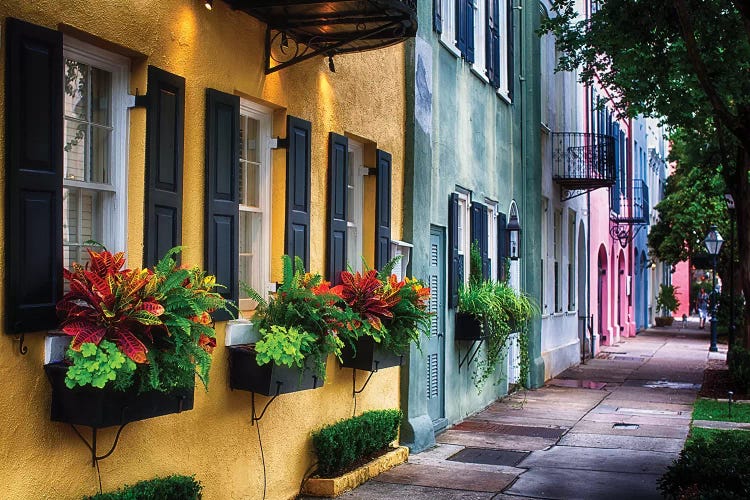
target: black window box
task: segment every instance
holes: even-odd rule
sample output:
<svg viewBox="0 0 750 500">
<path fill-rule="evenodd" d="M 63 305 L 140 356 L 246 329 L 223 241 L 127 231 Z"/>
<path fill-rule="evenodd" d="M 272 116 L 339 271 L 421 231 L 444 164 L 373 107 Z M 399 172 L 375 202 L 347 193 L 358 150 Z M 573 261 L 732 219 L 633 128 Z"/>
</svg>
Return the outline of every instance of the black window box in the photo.
<svg viewBox="0 0 750 500">
<path fill-rule="evenodd" d="M 403 359 L 403 355 L 399 355 L 383 349 L 371 336 L 361 336 L 355 343 L 356 350 L 351 345 L 347 343 L 342 350 L 342 366 L 367 371 L 377 371 L 381 369 L 398 366 L 402 365 Z"/>
<path fill-rule="evenodd" d="M 125 391 L 119 391 L 109 388 L 98 389 L 89 386 L 70 389 L 64 384 L 68 366 L 62 363 L 52 363 L 43 366 L 52 386 L 51 421 L 101 428 L 124 425 L 128 423 L 154 417 L 176 413 L 192 409 L 194 404 L 194 388 L 166 392 L 152 391 L 143 392 L 139 394 L 137 388 L 132 387 Z"/>
<path fill-rule="evenodd" d="M 482 329 L 482 321 L 470 314 L 457 312 L 455 316 L 455 332 L 454 336 L 455 340 L 469 340 L 467 341 L 481 340 L 487 337 L 488 328 Z"/>
<path fill-rule="evenodd" d="M 322 387 L 323 381 L 316 376 L 311 369 L 307 368 L 302 372 L 295 367 L 290 368 L 269 363 L 259 367 L 256 361 L 256 354 L 252 344 L 248 345 L 229 346 L 230 384 L 231 389 L 244 390 L 268 396 L 274 396 L 278 394 L 290 393 Z"/>
</svg>

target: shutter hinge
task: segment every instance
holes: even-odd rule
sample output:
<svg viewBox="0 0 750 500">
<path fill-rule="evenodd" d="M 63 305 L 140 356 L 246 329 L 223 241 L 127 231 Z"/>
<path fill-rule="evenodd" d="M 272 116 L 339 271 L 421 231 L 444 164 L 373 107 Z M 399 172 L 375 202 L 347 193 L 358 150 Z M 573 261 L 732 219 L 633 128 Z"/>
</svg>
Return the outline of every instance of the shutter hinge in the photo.
<svg viewBox="0 0 750 500">
<path fill-rule="evenodd" d="M 138 87 L 136 89 L 136 95 L 127 95 L 128 104 L 128 108 L 143 107 L 148 107 L 148 95 L 139 95 Z"/>
<path fill-rule="evenodd" d="M 377 169 L 372 167 L 366 167 L 363 169 L 367 171 L 368 172 L 364 175 L 373 175 L 373 176 L 377 175 Z"/>
<path fill-rule="evenodd" d="M 269 148 L 272 149 L 287 149 L 289 144 L 287 138 L 281 139 L 283 138 L 276 137 L 278 138 L 273 138 L 269 139 Z"/>
</svg>

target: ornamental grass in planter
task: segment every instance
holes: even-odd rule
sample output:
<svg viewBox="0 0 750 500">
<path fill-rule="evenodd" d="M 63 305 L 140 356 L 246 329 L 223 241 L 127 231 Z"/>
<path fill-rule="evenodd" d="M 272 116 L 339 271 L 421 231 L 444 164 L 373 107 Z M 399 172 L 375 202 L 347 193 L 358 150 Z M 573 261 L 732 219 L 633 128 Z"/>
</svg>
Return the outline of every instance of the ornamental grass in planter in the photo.
<svg viewBox="0 0 750 500">
<path fill-rule="evenodd" d="M 303 493 L 318 496 L 335 496 L 349 489 L 356 487 L 382 472 L 405 461 L 408 455 L 407 448 L 393 448 L 389 445 L 397 439 L 402 412 L 396 409 L 368 411 L 358 416 L 346 419 L 324 427 L 313 433 L 312 438 L 314 450 L 317 456 L 318 467 L 315 474 L 304 483 Z"/>
<path fill-rule="evenodd" d="M 467 340 L 487 339 L 487 355 L 485 360 L 477 360 L 477 367 L 473 375 L 474 385 L 480 392 L 484 383 L 495 371 L 511 339 L 512 334 L 517 333 L 521 355 L 521 382 L 525 383 L 529 366 L 527 330 L 528 321 L 538 312 L 538 307 L 530 297 L 522 292 L 517 292 L 506 283 L 483 279 L 481 259 L 476 243 L 473 243 L 471 249 L 470 276 L 469 285 L 459 287 L 458 306 L 456 316 L 456 340 Z M 476 337 L 475 329 L 480 329 L 480 333 Z"/>
<path fill-rule="evenodd" d="M 72 337 L 64 361 L 45 366 L 53 387 L 52 419 L 96 427 L 115 425 L 192 408 L 193 392 L 196 374 L 207 389 L 212 351 L 216 344 L 210 313 L 228 309 L 227 301 L 217 292 L 215 278 L 196 268 L 178 267 L 174 258 L 181 248 L 174 248 L 152 269 L 124 269 L 125 253 L 96 252 L 89 250 L 90 260 L 86 267 L 76 264 L 63 273 L 71 288 L 57 305 L 62 331 Z"/>
</svg>

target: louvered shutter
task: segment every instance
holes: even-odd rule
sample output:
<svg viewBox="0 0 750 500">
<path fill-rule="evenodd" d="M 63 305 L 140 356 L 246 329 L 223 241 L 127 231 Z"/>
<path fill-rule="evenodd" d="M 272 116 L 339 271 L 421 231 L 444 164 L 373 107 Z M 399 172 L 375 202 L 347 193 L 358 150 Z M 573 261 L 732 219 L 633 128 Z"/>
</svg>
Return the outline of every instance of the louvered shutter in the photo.
<svg viewBox="0 0 750 500">
<path fill-rule="evenodd" d="M 185 79 L 150 65 L 148 69 L 147 103 L 145 221 L 145 235 L 144 262 L 146 266 L 153 266 L 170 248 L 181 245 L 184 121 Z"/>
<path fill-rule="evenodd" d="M 466 25 L 465 30 L 465 46 L 464 57 L 467 62 L 473 63 L 475 58 L 474 33 L 474 0 L 465 0 L 465 21 Z M 484 0 L 476 0 L 479 1 L 486 1 Z"/>
<path fill-rule="evenodd" d="M 328 207 L 328 277 L 333 284 L 338 284 L 340 280 L 340 273 L 346 269 L 347 251 L 347 221 L 346 217 L 348 172 L 348 141 L 346 137 L 330 132 L 329 143 L 328 188 L 329 192 Z"/>
<path fill-rule="evenodd" d="M 491 85 L 495 88 L 500 87 L 500 55 L 499 22 L 500 11 L 499 10 L 499 0 L 488 0 L 487 30 L 486 41 L 486 57 L 487 75 Z"/>
<path fill-rule="evenodd" d="M 293 259 L 298 256 L 302 259 L 305 269 L 309 269 L 310 241 L 310 188 L 311 166 L 311 122 L 292 116 L 287 116 L 287 136 L 288 144 L 286 174 L 286 197 L 287 201 L 285 251 Z"/>
<path fill-rule="evenodd" d="M 442 1 L 452 1 L 450 0 L 433 0 L 433 28 L 436 33 L 441 34 L 442 32 Z"/>
<path fill-rule="evenodd" d="M 499 282 L 503 283 L 507 281 L 506 270 L 506 260 L 509 256 L 509 238 L 507 232 L 507 216 L 503 213 L 498 213 L 497 220 L 497 256 L 498 260 L 497 269 L 498 275 L 496 278 Z"/>
<path fill-rule="evenodd" d="M 455 30 L 456 46 L 463 55 L 466 50 L 466 0 L 446 0 L 449 1 L 454 1 L 455 5 Z"/>
<path fill-rule="evenodd" d="M 506 10 L 507 8 L 507 66 L 506 66 L 508 85 L 508 94 L 510 99 L 513 100 L 514 86 L 514 15 L 513 0 L 501 0 L 507 2 Z M 499 56 L 498 58 L 498 69 L 499 67 Z M 499 45 L 498 47 L 498 55 L 499 53 Z"/>
<path fill-rule="evenodd" d="M 457 193 L 451 193 L 449 199 L 449 210 L 448 227 L 449 241 L 448 243 L 450 255 L 449 268 L 449 291 L 448 295 L 449 303 L 449 307 L 454 308 L 458 305 L 458 293 L 459 287 L 463 280 L 462 264 L 459 253 L 459 246 L 460 246 L 458 229 L 459 211 L 459 202 Z"/>
<path fill-rule="evenodd" d="M 377 168 L 376 177 L 376 213 L 375 228 L 376 232 L 375 239 L 375 269 L 381 269 L 390 260 L 391 242 L 391 184 L 392 158 L 391 154 L 381 150 L 377 150 L 376 155 Z"/>
<path fill-rule="evenodd" d="M 223 297 L 237 304 L 239 296 L 239 244 L 239 125 L 240 101 L 238 97 L 212 89 L 206 89 L 206 115 L 205 206 L 206 210 L 205 231 L 205 259 L 207 272 L 215 275 L 218 283 L 226 287 L 217 289 Z M 229 319 L 230 315 L 225 311 L 218 311 L 213 314 L 214 321 Z"/>
<path fill-rule="evenodd" d="M 7 333 L 14 334 L 53 328 L 57 325 L 55 306 L 62 295 L 62 275 L 63 259 L 62 248 L 63 74 L 62 34 L 8 17 L 6 28 L 7 32 L 6 86 L 5 91 L 6 119 L 5 138 L 6 158 L 5 205 L 6 251 L 5 312 Z"/>
</svg>

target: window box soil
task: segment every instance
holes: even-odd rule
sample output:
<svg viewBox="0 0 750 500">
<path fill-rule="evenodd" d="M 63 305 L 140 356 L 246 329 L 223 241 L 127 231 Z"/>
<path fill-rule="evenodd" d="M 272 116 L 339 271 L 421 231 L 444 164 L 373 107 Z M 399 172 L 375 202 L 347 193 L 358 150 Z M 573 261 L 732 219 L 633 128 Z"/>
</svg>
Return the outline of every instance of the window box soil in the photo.
<svg viewBox="0 0 750 500">
<path fill-rule="evenodd" d="M 269 396 L 319 388 L 324 384 L 308 367 L 301 373 L 299 369 L 269 363 L 259 367 L 256 361 L 256 353 L 252 344 L 246 345 L 229 346 L 230 386 L 233 389 L 243 390 Z"/>
<path fill-rule="evenodd" d="M 62 363 L 51 363 L 43 366 L 52 386 L 51 421 L 101 428 L 123 425 L 135 421 L 191 410 L 194 404 L 194 388 L 167 392 L 151 391 L 139 393 L 137 388 L 133 387 L 125 391 L 118 391 L 107 388 L 100 389 L 87 386 L 70 389 L 64 384 L 68 367 Z"/>
<path fill-rule="evenodd" d="M 402 365 L 403 360 L 403 355 L 395 354 L 382 348 L 380 344 L 374 341 L 372 337 L 366 336 L 358 338 L 355 344 L 355 348 L 348 344 L 342 349 L 342 366 L 344 367 L 367 371 L 377 371 L 381 369 Z"/>
<path fill-rule="evenodd" d="M 481 321 L 471 314 L 457 312 L 455 316 L 455 340 L 467 340 L 471 341 L 476 340 L 480 340 L 486 337 L 487 328 L 483 329 Z"/>
</svg>

